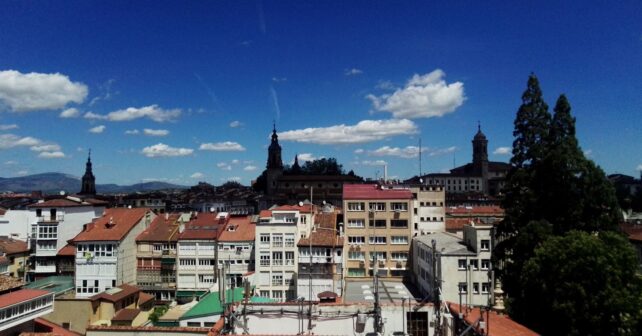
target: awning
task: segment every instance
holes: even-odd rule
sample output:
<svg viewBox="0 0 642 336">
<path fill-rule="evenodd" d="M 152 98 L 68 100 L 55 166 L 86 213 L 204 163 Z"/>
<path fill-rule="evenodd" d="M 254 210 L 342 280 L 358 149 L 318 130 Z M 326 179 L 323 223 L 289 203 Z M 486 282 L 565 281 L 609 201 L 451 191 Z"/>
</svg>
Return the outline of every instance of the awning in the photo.
<svg viewBox="0 0 642 336">
<path fill-rule="evenodd" d="M 161 261 L 161 265 L 172 265 L 176 263 L 176 260 L 172 258 L 162 258 Z"/>
<path fill-rule="evenodd" d="M 207 291 L 177 291 L 176 294 L 176 298 L 180 297 L 184 298 L 189 297 L 200 297 L 207 293 Z"/>
</svg>

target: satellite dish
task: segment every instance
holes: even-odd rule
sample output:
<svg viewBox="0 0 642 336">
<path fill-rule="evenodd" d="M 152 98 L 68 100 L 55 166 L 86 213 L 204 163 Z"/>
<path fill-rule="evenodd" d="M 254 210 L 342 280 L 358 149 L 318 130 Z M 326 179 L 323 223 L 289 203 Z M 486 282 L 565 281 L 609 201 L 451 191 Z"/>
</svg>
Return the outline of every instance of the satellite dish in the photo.
<svg viewBox="0 0 642 336">
<path fill-rule="evenodd" d="M 210 207 L 210 211 L 211 213 L 215 212 L 215 208 L 214 207 Z"/>
<path fill-rule="evenodd" d="M 64 196 L 66 194 L 64 190 L 62 190 L 58 193 L 62 196 Z"/>
<path fill-rule="evenodd" d="M 421 178 L 419 179 L 420 183 L 423 183 L 423 179 Z"/>
<path fill-rule="evenodd" d="M 326 206 L 326 201 L 325 200 L 322 202 L 324 206 L 325 204 Z"/>
<path fill-rule="evenodd" d="M 301 208 L 303 206 L 303 202 L 300 201 L 298 204 Z"/>
</svg>

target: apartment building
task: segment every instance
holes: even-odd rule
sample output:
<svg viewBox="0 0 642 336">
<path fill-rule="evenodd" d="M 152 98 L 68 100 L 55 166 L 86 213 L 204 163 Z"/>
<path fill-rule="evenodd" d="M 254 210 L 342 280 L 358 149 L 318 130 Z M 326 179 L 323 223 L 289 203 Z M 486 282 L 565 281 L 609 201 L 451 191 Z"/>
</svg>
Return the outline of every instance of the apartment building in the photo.
<svg viewBox="0 0 642 336">
<path fill-rule="evenodd" d="M 392 189 L 407 189 L 411 191 L 413 198 L 413 235 L 419 235 L 434 232 L 443 232 L 445 229 L 445 188 L 440 185 L 426 185 L 421 180 L 416 184 L 390 184 L 383 186 L 383 188 Z"/>
<path fill-rule="evenodd" d="M 256 224 L 258 217 L 254 216 L 231 216 L 227 224 L 221 233 L 218 240 L 218 261 L 219 267 L 225 266 L 226 288 L 237 287 L 242 287 L 243 276 L 255 269 L 254 251 Z M 251 220 L 255 218 L 254 222 Z"/>
<path fill-rule="evenodd" d="M 176 286 L 176 264 L 178 232 L 180 223 L 189 221 L 189 214 L 182 215 L 176 213 L 172 214 L 166 213 L 155 218 L 147 229 L 140 233 L 136 239 L 137 249 L 137 266 L 136 283 L 139 288 L 148 293 L 154 295 L 157 302 L 170 302 L 175 298 Z"/>
<path fill-rule="evenodd" d="M 91 199 L 82 200 L 75 197 L 68 196 L 41 202 L 29 206 L 29 211 L 33 212 L 35 220 L 31 225 L 31 232 L 29 236 L 29 244 L 33 254 L 33 271 L 32 278 L 40 278 L 56 274 L 56 254 L 67 245 L 67 241 L 73 238 L 83 230 L 83 226 L 104 214 L 107 203 L 102 201 Z"/>
<path fill-rule="evenodd" d="M 194 213 L 188 223 L 179 227 L 179 234 L 177 242 L 177 263 L 176 267 L 177 285 L 176 299 L 181 302 L 190 301 L 194 298 L 200 297 L 208 291 L 218 288 L 217 241 L 219 236 L 229 219 L 229 213 Z"/>
<path fill-rule="evenodd" d="M 413 277 L 417 286 L 424 296 L 433 297 L 435 283 L 441 283 L 441 300 L 477 306 L 482 305 L 487 305 L 492 296 L 491 260 L 493 227 L 489 225 L 465 225 L 463 229 L 463 239 L 454 234 L 442 232 L 415 237 L 413 243 Z M 432 244 L 433 240 L 435 244 L 434 251 Z M 435 281 L 435 273 L 437 277 L 437 281 Z M 433 259 L 435 263 L 433 270 Z"/>
<path fill-rule="evenodd" d="M 11 292 L 0 296 L 0 335 L 17 335 L 23 332 L 34 332 L 34 319 L 53 312 L 54 297 L 54 293 L 49 291 L 33 289 L 22 289 L 17 291 Z"/>
<path fill-rule="evenodd" d="M 292 206 L 288 205 L 261 211 L 259 217 L 259 222 L 256 227 L 255 256 L 256 260 L 257 290 L 260 296 L 272 298 L 279 301 L 286 301 L 296 298 L 297 292 L 296 284 L 298 267 L 297 263 L 298 257 L 297 243 L 301 237 L 305 237 L 315 217 L 312 204 L 300 204 Z"/>
<path fill-rule="evenodd" d="M 76 268 L 75 275 L 76 297 L 88 297 L 122 284 L 136 284 L 136 237 L 150 225 L 155 216 L 151 210 L 144 208 L 129 209 L 125 208 L 112 208 L 105 211 L 104 215 L 93 222 L 85 225 L 84 229 L 70 242 L 76 246 L 76 255 L 75 262 Z"/>
<path fill-rule="evenodd" d="M 373 184 L 350 184 L 343 187 L 344 199 L 343 203 L 345 228 L 346 274 L 346 278 L 354 278 L 372 276 L 376 265 L 379 276 L 384 276 L 398 277 L 406 275 L 406 264 L 408 259 L 410 244 L 413 234 L 413 226 L 409 225 L 413 218 L 413 193 L 408 189 L 401 189 L 388 188 Z"/>
<path fill-rule="evenodd" d="M 339 296 L 343 296 L 343 257 L 344 239 L 342 229 L 337 226 L 337 212 L 316 214 L 315 223 L 310 234 L 305 238 L 301 238 L 297 244 L 299 252 L 298 263 L 297 297 L 302 297 L 306 300 L 319 300 L 319 294 L 326 292 L 331 292 Z"/>
<path fill-rule="evenodd" d="M 0 256 L 6 257 L 7 274 L 13 277 L 23 278 L 29 256 L 29 250 L 25 241 L 15 239 L 11 237 L 0 236 Z"/>
</svg>

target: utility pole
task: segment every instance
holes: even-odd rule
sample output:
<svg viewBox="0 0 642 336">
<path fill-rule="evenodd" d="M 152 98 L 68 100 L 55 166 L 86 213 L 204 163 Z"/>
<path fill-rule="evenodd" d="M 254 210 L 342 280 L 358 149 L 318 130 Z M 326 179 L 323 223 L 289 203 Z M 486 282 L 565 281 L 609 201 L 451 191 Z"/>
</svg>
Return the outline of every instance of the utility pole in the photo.
<svg viewBox="0 0 642 336">
<path fill-rule="evenodd" d="M 314 218 L 313 191 L 313 187 L 314 186 L 310 185 L 310 210 L 311 214 L 310 223 L 308 223 L 309 227 L 309 232 L 308 236 L 309 244 L 309 264 L 308 268 L 309 284 L 309 294 L 308 301 L 309 299 L 308 320 L 308 334 L 312 335 L 312 269 L 311 271 L 312 265 L 312 241 L 311 239 L 312 227 L 314 224 Z"/>
<path fill-rule="evenodd" d="M 441 320 L 440 311 L 441 305 L 439 293 L 439 288 L 440 282 L 439 278 L 437 274 L 437 260 L 438 254 L 436 251 L 436 242 L 434 239 L 431 241 L 432 249 L 432 263 L 433 285 L 433 296 L 434 306 L 436 317 L 435 321 L 434 336 L 441 336 Z"/>
</svg>

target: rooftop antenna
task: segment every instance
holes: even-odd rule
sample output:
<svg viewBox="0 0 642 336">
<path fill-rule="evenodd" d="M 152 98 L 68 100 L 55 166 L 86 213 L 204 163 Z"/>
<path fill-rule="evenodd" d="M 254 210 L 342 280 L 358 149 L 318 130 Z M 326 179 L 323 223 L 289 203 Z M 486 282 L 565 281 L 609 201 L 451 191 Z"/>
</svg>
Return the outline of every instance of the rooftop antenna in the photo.
<svg viewBox="0 0 642 336">
<path fill-rule="evenodd" d="M 419 154 L 418 152 L 419 158 L 419 177 L 423 176 L 422 175 L 422 147 L 421 138 L 419 138 Z"/>
<path fill-rule="evenodd" d="M 456 168 L 456 154 L 453 150 L 453 168 Z"/>
</svg>

